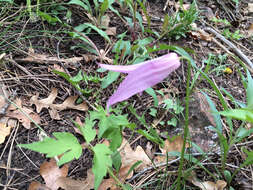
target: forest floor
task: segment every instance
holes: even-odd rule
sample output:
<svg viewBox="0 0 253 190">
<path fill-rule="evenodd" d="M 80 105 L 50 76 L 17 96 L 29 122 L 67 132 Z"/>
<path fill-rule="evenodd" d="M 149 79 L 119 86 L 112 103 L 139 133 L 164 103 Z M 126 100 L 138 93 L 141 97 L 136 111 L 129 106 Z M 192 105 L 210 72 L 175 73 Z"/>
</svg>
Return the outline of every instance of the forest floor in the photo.
<svg viewBox="0 0 253 190">
<path fill-rule="evenodd" d="M 94 189 L 91 171 L 94 155 L 86 146 L 83 138 L 73 121 L 82 125 L 90 114 L 101 106 L 106 110 L 106 102 L 116 89 L 124 75 L 114 81 L 116 74 L 99 71 L 98 63 L 111 64 L 124 64 L 137 63 L 167 54 L 170 48 L 158 49 L 163 44 L 180 47 L 190 54 L 198 67 L 205 72 L 222 93 L 228 108 L 236 108 L 247 103 L 247 98 L 244 82 L 247 78 L 245 67 L 252 75 L 253 49 L 253 4 L 245 0 L 231 1 L 219 0 L 196 0 L 195 10 L 191 13 L 185 13 L 185 20 L 181 19 L 183 12 L 178 1 L 152 0 L 144 2 L 145 10 L 137 0 L 123 6 L 118 3 L 112 3 L 113 9 L 108 8 L 105 13 L 93 10 L 93 16 L 80 6 L 68 3 L 69 1 L 41 1 L 39 6 L 32 0 L 31 11 L 24 1 L 0 1 L 0 107 L 0 189 L 90 189 Z M 153 97 L 146 92 L 133 96 L 126 101 L 113 105 L 115 114 L 122 115 L 127 114 L 128 121 L 135 124 L 137 129 L 146 129 L 145 125 L 151 126 L 165 143 L 163 148 L 143 135 L 126 127 L 122 132 L 125 145 L 128 149 L 122 148 L 126 155 L 122 160 L 136 158 L 132 164 L 140 160 L 145 163 L 141 168 L 135 169 L 131 176 L 121 180 L 120 174 L 115 174 L 128 189 L 174 189 L 180 160 L 175 157 L 168 158 L 168 164 L 158 166 L 167 160 L 158 155 L 173 151 L 181 152 L 183 144 L 183 134 L 185 119 L 185 102 L 187 83 L 187 61 L 181 59 L 181 66 L 163 81 L 153 87 L 155 93 Z M 191 143 L 195 144 L 194 149 L 187 144 L 187 150 L 194 157 L 185 160 L 183 167 L 183 180 L 181 189 L 223 189 L 248 190 L 253 189 L 253 170 L 251 165 L 241 168 L 232 179 L 231 176 L 245 160 L 247 156 L 244 150 L 253 151 L 253 136 L 249 134 L 230 146 L 224 168 L 222 168 L 223 154 L 220 141 L 215 132 L 210 130 L 208 126 L 218 127 L 207 98 L 208 96 L 219 111 L 224 110 L 224 106 L 210 84 L 196 69 L 192 69 L 190 82 L 194 86 L 191 90 L 189 112 L 189 128 Z M 69 132 L 77 138 L 83 147 L 81 156 L 58 169 L 55 163 L 42 154 L 16 145 L 32 143 L 43 139 L 42 131 L 33 123 L 37 123 L 51 138 L 54 132 Z M 251 124 L 233 119 L 231 129 L 225 117 L 222 117 L 223 134 L 229 141 L 240 127 L 249 131 L 253 128 Z M 120 189 L 108 174 L 99 189 Z M 71 77 L 78 76 L 72 84 L 54 71 L 55 69 Z M 189 11 L 192 1 L 184 1 L 184 10 Z M 42 171 L 44 163 L 51 164 L 44 175 Z M 87 43 L 87 39 L 79 33 L 84 31 L 93 44 Z M 82 25 L 91 22 L 96 29 Z M 97 139 L 92 142 L 94 145 L 102 140 Z M 60 175 L 63 179 L 55 185 Z M 147 155 L 151 162 L 145 161 Z M 231 44 L 226 43 L 223 39 L 228 40 Z M 149 51 L 153 48 L 160 51 Z M 78 75 L 81 70 L 84 76 Z M 122 46 L 115 47 L 121 42 Z M 190 172 L 192 177 L 186 176 Z M 120 18 L 114 10 L 118 11 Z M 103 22 L 98 20 L 104 18 Z"/>
</svg>

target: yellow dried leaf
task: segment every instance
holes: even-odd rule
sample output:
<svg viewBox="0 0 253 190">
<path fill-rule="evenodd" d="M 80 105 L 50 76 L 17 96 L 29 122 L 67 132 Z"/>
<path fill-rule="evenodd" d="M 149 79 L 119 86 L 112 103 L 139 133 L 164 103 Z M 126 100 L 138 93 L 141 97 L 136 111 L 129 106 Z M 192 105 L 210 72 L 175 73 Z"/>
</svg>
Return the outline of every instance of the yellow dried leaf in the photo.
<svg viewBox="0 0 253 190">
<path fill-rule="evenodd" d="M 2 144 L 5 140 L 5 138 L 9 135 L 11 130 L 11 126 L 7 127 L 9 126 L 5 126 L 7 125 L 3 123 L 0 123 L 0 144 Z"/>
</svg>

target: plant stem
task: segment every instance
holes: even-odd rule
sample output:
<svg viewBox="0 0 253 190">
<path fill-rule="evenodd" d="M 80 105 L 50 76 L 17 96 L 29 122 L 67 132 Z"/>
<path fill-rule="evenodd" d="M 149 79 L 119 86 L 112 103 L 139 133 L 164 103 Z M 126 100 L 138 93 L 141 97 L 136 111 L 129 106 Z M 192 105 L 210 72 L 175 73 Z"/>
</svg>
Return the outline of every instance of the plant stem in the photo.
<svg viewBox="0 0 253 190">
<path fill-rule="evenodd" d="M 127 190 L 123 184 L 121 182 L 113 173 L 112 169 L 110 168 L 108 168 L 108 172 L 109 174 L 117 183 L 123 190 Z"/>
<path fill-rule="evenodd" d="M 184 157 L 186 145 L 186 140 L 188 136 L 189 130 L 188 126 L 189 122 L 189 103 L 190 89 L 191 69 L 191 65 L 189 62 L 187 65 L 187 81 L 186 96 L 185 100 L 186 104 L 185 109 L 185 120 L 184 135 L 183 148 L 182 146 L 180 162 L 178 172 L 178 177 L 176 181 L 177 181 L 177 190 L 181 190 L 181 182 L 182 172 L 184 161 Z"/>
</svg>

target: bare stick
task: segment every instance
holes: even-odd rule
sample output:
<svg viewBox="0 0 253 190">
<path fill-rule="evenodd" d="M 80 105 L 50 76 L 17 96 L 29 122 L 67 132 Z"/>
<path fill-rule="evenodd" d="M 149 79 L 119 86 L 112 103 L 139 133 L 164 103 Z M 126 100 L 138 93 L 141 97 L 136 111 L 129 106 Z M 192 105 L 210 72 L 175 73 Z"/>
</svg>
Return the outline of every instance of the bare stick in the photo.
<svg viewBox="0 0 253 190">
<path fill-rule="evenodd" d="M 238 56 L 253 69 L 253 64 L 246 55 L 242 52 L 241 52 L 239 48 L 238 48 L 232 43 L 223 36 L 213 29 L 209 27 L 203 29 L 213 34 L 222 41 L 230 47 L 237 55 Z"/>
</svg>

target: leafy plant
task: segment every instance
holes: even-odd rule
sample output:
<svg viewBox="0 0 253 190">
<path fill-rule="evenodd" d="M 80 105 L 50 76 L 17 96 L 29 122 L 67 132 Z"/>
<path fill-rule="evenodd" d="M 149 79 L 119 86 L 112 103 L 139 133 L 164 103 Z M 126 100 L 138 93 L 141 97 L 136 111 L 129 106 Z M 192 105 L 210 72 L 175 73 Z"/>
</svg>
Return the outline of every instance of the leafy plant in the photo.
<svg viewBox="0 0 253 190">
<path fill-rule="evenodd" d="M 127 115 L 118 115 L 112 114 L 108 117 L 105 110 L 101 107 L 96 111 L 89 112 L 89 116 L 85 118 L 85 123 L 81 126 L 75 122 L 75 124 L 81 132 L 85 141 L 87 145 L 86 147 L 94 153 L 93 160 L 92 170 L 95 176 L 95 182 L 94 186 L 97 190 L 104 176 L 106 176 L 108 170 L 113 170 L 112 166 L 115 159 L 114 155 L 117 150 L 120 146 L 122 142 L 122 128 L 127 127 L 134 128 L 133 124 L 129 123 L 127 119 Z M 28 144 L 21 144 L 18 146 L 25 148 L 30 149 L 34 151 L 46 154 L 47 157 L 53 157 L 62 155 L 58 163 L 59 166 L 74 159 L 78 159 L 82 153 L 82 147 L 75 136 L 73 134 L 65 132 L 56 132 L 52 135 L 56 138 L 52 138 L 46 137 L 41 141 Z M 109 147 L 104 144 L 97 143 L 94 147 L 91 143 L 97 135 L 99 139 L 107 139 L 110 143 Z M 98 120 L 98 125 L 99 129 L 98 134 L 96 134 L 94 127 L 97 122 Z"/>
<path fill-rule="evenodd" d="M 229 29 L 225 29 L 223 32 L 224 36 L 230 39 L 235 40 L 239 40 L 243 37 L 245 36 L 242 34 L 240 34 L 240 30 L 236 30 L 234 33 L 230 32 L 230 30 Z"/>
<path fill-rule="evenodd" d="M 224 116 L 229 117 L 240 120 L 245 121 L 252 123 L 253 123 L 253 80 L 248 70 L 247 73 L 247 86 L 246 90 L 247 98 L 247 102 L 246 107 L 235 109 L 231 109 L 220 112 L 219 113 Z"/>
<path fill-rule="evenodd" d="M 196 3 L 194 0 L 193 2 L 188 10 L 185 10 L 183 9 L 177 12 L 174 16 L 170 16 L 166 14 L 164 18 L 164 21 L 162 29 L 162 33 L 159 38 L 160 39 L 164 37 L 173 37 L 177 39 L 178 39 L 183 36 L 184 37 L 186 37 L 186 33 L 191 30 L 191 25 L 198 17 L 198 12 L 196 8 Z"/>
<path fill-rule="evenodd" d="M 91 76 L 88 76 L 84 75 L 82 71 L 80 70 L 76 76 L 72 77 L 65 73 L 66 72 L 62 72 L 55 70 L 53 70 L 53 72 L 59 75 L 65 79 L 70 83 L 80 92 L 85 95 L 89 95 L 92 91 L 93 90 L 83 89 L 80 87 L 80 84 L 83 80 L 87 85 L 88 81 L 99 82 L 100 80 L 100 78 Z"/>
<path fill-rule="evenodd" d="M 231 25 L 229 21 L 226 19 L 219 19 L 215 17 L 214 17 L 210 20 L 213 22 L 217 24 L 218 23 L 222 23 L 226 26 L 230 26 Z"/>
</svg>

